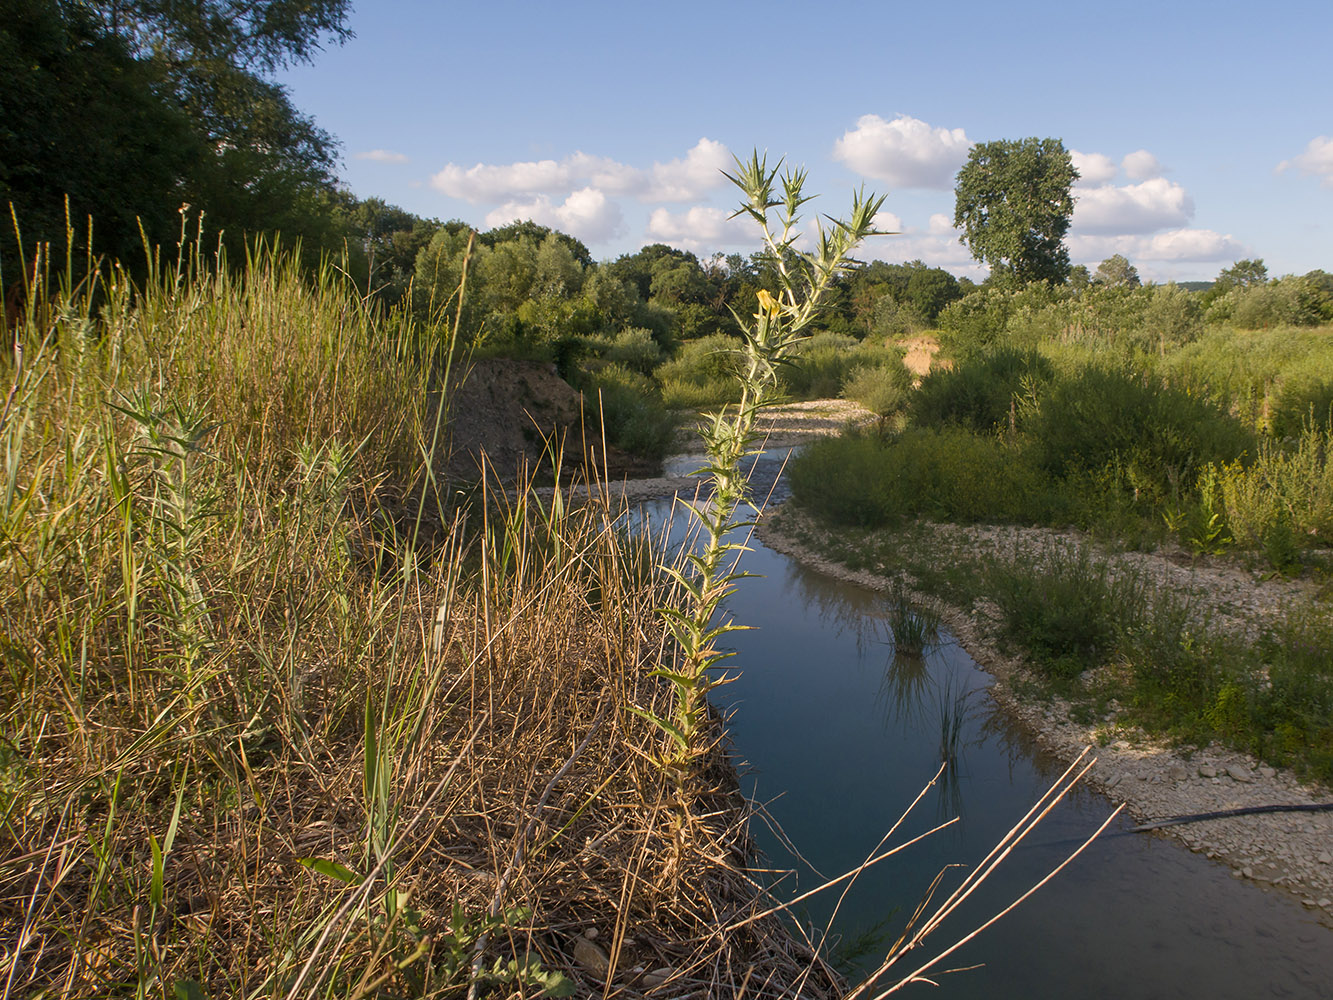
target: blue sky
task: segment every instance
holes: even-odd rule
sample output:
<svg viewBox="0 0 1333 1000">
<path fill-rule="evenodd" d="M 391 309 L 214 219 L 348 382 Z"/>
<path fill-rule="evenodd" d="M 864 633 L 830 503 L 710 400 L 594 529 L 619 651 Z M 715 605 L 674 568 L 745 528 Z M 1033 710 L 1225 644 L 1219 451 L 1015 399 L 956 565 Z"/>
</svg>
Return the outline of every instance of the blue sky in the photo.
<svg viewBox="0 0 1333 1000">
<path fill-rule="evenodd" d="M 424 216 L 463 219 L 481 228 L 528 217 L 579 236 L 600 259 L 661 241 L 704 253 L 754 250 L 753 232 L 726 220 L 736 198 L 717 170 L 756 148 L 808 169 L 818 211 L 840 214 L 859 185 L 888 196 L 882 221 L 904 235 L 874 240 L 862 256 L 894 261 L 919 258 L 961 274 L 982 275 L 952 229 L 953 178 L 972 143 L 1034 136 L 1061 138 L 1083 172 L 1069 242 L 1074 261 L 1091 265 L 1120 252 L 1152 280 L 1210 278 L 1239 257 L 1263 257 L 1273 275 L 1333 266 L 1333 3 L 1121 2 L 1112 4 L 844 2 L 825 7 L 785 2 L 541 2 L 433 3 L 422 0 L 361 0 L 349 22 L 357 37 L 282 76 L 296 104 L 343 142 L 343 179 L 358 197 L 378 196 Z"/>
</svg>

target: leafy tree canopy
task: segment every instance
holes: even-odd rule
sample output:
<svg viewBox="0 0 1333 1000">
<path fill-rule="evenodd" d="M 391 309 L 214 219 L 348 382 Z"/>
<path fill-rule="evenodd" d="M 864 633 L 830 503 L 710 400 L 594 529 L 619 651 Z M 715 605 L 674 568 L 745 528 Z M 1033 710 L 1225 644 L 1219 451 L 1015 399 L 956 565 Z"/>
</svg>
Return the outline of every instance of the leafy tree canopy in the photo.
<svg viewBox="0 0 1333 1000">
<path fill-rule="evenodd" d="M 955 225 L 963 230 L 962 240 L 976 258 L 990 265 L 993 276 L 1022 285 L 1036 280 L 1063 284 L 1070 271 L 1069 253 L 1063 242 L 1073 210 L 1072 185 L 1079 175 L 1060 140 L 1029 138 L 1021 140 L 1003 140 L 975 145 L 957 177 Z"/>
<path fill-rule="evenodd" d="M 311 59 L 324 43 L 348 38 L 346 0 L 10 0 L 0 28 L 3 79 L 6 175 L 0 181 L 21 218 L 35 221 L 34 239 L 60 239 L 64 222 L 54 225 L 50 205 L 69 194 L 76 222 L 89 212 L 107 239 L 97 239 L 96 247 L 126 257 L 138 236 L 136 218 L 142 219 L 151 241 L 174 242 L 164 230 L 184 201 L 204 212 L 209 230 L 227 230 L 234 244 L 253 232 L 278 230 L 322 241 L 328 234 L 327 196 L 332 187 L 336 148 L 335 140 L 292 106 L 285 90 L 268 77 L 280 67 Z"/>
<path fill-rule="evenodd" d="M 1092 283 L 1106 287 L 1122 287 L 1135 288 L 1142 284 L 1136 268 L 1123 255 L 1117 254 L 1102 261 L 1091 279 Z"/>
</svg>

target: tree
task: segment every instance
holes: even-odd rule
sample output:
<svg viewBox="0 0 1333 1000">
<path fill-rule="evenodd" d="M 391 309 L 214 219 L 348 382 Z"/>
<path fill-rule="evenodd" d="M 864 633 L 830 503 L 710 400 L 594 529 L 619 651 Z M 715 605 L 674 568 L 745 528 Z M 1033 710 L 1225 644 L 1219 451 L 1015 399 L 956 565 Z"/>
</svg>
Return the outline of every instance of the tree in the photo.
<svg viewBox="0 0 1333 1000">
<path fill-rule="evenodd" d="M 1116 254 L 1101 262 L 1091 280 L 1093 284 L 1108 287 L 1118 287 L 1137 288 L 1142 284 L 1136 268 L 1122 255 Z"/>
<path fill-rule="evenodd" d="M 57 254 L 64 251 L 65 200 L 68 195 L 70 219 L 81 237 L 89 214 L 95 216 L 97 248 L 122 258 L 139 257 L 140 227 L 152 242 L 167 242 L 180 227 L 179 205 L 185 199 L 184 178 L 202 153 L 185 114 L 159 98 L 160 75 L 136 60 L 123 40 L 105 34 L 84 8 L 41 0 L 7 2 L 0 33 L 0 211 L 12 202 L 30 259 L 36 243 L 51 241 Z M 17 274 L 12 226 L 0 226 L 0 268 L 7 283 Z"/>
<path fill-rule="evenodd" d="M 1214 283 L 1214 290 L 1222 292 L 1239 287 L 1244 288 L 1266 283 L 1268 279 L 1267 268 L 1262 259 L 1244 259 L 1236 262 L 1232 267 L 1223 269 Z"/>
<path fill-rule="evenodd" d="M 963 230 L 962 240 L 977 260 L 986 261 L 995 276 L 1021 284 L 1036 281 L 1064 283 L 1070 271 L 1069 253 L 1063 242 L 1073 210 L 1072 185 L 1079 175 L 1062 143 L 1056 139 L 1002 140 L 973 146 L 967 162 L 957 175 L 955 225 Z"/>
<path fill-rule="evenodd" d="M 330 201 L 336 150 L 335 140 L 292 106 L 285 89 L 270 79 L 279 68 L 311 59 L 326 39 L 345 40 L 349 0 L 9 0 L 0 23 L 0 128 L 4 165 L 0 195 L 14 198 L 21 222 L 29 212 L 42 224 L 34 237 L 59 240 L 63 233 L 63 206 L 54 224 L 50 204 L 69 194 L 76 224 L 91 213 L 98 228 L 97 246 L 125 256 L 137 242 L 140 219 L 151 242 L 171 242 L 182 202 L 204 212 L 210 230 L 226 229 L 235 244 L 249 233 L 280 229 L 323 239 L 331 235 Z"/>
</svg>

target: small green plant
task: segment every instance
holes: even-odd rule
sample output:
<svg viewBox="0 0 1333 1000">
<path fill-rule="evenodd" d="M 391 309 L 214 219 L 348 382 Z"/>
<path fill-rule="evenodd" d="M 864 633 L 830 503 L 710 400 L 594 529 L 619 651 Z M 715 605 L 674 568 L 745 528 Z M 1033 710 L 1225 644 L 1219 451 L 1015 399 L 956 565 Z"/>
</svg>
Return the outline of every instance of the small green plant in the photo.
<svg viewBox="0 0 1333 1000">
<path fill-rule="evenodd" d="M 911 657 L 920 657 L 928 645 L 937 641 L 940 620 L 938 612 L 930 608 L 915 605 L 899 579 L 890 590 L 887 611 L 889 628 L 893 638 L 895 652 Z"/>
<path fill-rule="evenodd" d="M 674 780 L 682 829 L 690 813 L 688 780 L 696 762 L 707 749 L 704 738 L 708 692 L 726 680 L 715 671 L 730 654 L 717 646 L 723 636 L 744 626 L 717 617 L 722 603 L 741 576 L 735 562 L 746 547 L 731 534 L 754 522 L 737 514 L 748 499 L 748 485 L 740 463 L 755 451 L 757 416 L 779 395 L 781 367 L 793 360 L 823 296 L 836 279 L 854 266 L 850 255 L 862 240 L 876 233 L 873 220 L 884 198 L 856 194 L 849 220 L 834 220 L 828 230 L 820 223 L 814 251 L 798 250 L 800 208 L 811 199 L 804 193 L 805 171 L 773 166 L 755 152 L 747 163 L 738 159 L 736 173 L 727 175 L 745 199 L 733 217 L 746 215 L 761 227 L 765 256 L 777 276 L 779 292 L 758 291 L 758 311 L 750 318 L 735 316 L 744 333 L 735 355 L 739 402 L 718 409 L 703 420 L 699 432 L 707 452 L 707 464 L 702 471 L 712 492 L 707 501 L 687 506 L 700 531 L 700 545 L 686 555 L 685 569 L 668 568 L 684 598 L 683 606 L 663 608 L 661 612 L 677 648 L 674 659 L 653 672 L 670 683 L 674 699 L 668 716 L 641 707 L 634 710 L 667 735 L 670 745 L 661 762 Z"/>
</svg>

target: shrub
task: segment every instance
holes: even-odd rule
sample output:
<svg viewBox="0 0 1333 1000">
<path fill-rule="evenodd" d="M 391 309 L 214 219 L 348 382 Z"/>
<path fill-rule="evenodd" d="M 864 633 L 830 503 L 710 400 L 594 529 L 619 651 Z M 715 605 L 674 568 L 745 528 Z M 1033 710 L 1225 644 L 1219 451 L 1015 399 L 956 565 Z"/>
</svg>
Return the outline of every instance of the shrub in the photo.
<svg viewBox="0 0 1333 1000">
<path fill-rule="evenodd" d="M 1106 561 L 1094 559 L 1086 546 L 1054 546 L 1013 561 L 992 563 L 986 576 L 994 600 L 1001 612 L 1003 635 L 1025 651 L 1035 666 L 1052 677 L 1070 678 L 1105 662 L 1113 652 L 1122 628 L 1143 615 L 1143 580 L 1129 573 L 1112 574 Z"/>
<path fill-rule="evenodd" d="M 1203 466 L 1211 462 L 1233 461 L 1253 445 L 1252 437 L 1234 418 L 1207 400 L 1172 387 L 1155 377 L 1090 367 L 1070 377 L 1055 380 L 1026 424 L 1042 467 L 1057 477 L 1118 465 L 1139 504 L 1155 505 L 1181 497 L 1193 487 Z"/>
<path fill-rule="evenodd" d="M 876 365 L 860 365 L 851 371 L 842 390 L 842 396 L 847 399 L 854 400 L 884 420 L 902 411 L 906 406 L 912 391 L 912 374 L 898 358 L 895 363 Z"/>
<path fill-rule="evenodd" d="M 671 448 L 676 426 L 676 419 L 663 403 L 656 385 L 646 376 L 617 364 L 610 364 L 585 374 L 579 381 L 579 387 L 583 390 L 585 418 L 590 426 L 604 428 L 608 442 L 633 454 L 655 459 L 665 456 Z"/>
<path fill-rule="evenodd" d="M 978 289 L 951 303 L 940 312 L 937 322 L 943 347 L 951 354 L 959 358 L 983 351 L 1002 339 L 1010 313 L 1009 298 L 1001 293 Z"/>
<path fill-rule="evenodd" d="M 1044 357 L 1034 351 L 1022 351 L 1000 347 L 964 358 L 951 369 L 936 368 L 924 377 L 916 394 L 912 397 L 909 409 L 912 422 L 922 426 L 938 426 L 955 424 L 980 432 L 988 432 L 1008 423 L 1011 413 L 1016 415 L 1020 408 L 1014 403 L 1017 397 L 1032 399 L 1054 375 L 1053 367 Z"/>
<path fill-rule="evenodd" d="M 1292 532 L 1291 544 L 1333 544 L 1333 466 L 1329 460 L 1333 445 L 1333 428 L 1307 424 L 1293 448 L 1285 448 L 1273 441 L 1263 442 L 1253 463 L 1247 467 L 1238 462 L 1229 463 L 1219 474 L 1221 496 L 1228 524 L 1239 545 L 1274 550 L 1269 554 L 1281 556 L 1288 541 L 1280 536 L 1286 531 Z"/>
<path fill-rule="evenodd" d="M 932 515 L 962 521 L 1046 521 L 1060 509 L 1060 499 L 1049 479 L 1041 474 L 1021 445 L 991 436 L 976 435 L 958 428 L 908 430 L 892 437 L 858 431 L 811 444 L 793 463 L 789 474 L 794 497 L 800 505 L 835 523 L 876 527 L 907 516 Z"/>
<path fill-rule="evenodd" d="M 726 335 L 719 334 L 683 343 L 675 357 L 659 366 L 653 374 L 662 389 L 664 405 L 677 409 L 695 408 L 737 400 L 740 392 L 736 372 L 738 341 Z"/>
<path fill-rule="evenodd" d="M 647 375 L 653 371 L 661 361 L 662 351 L 651 331 L 641 327 L 632 327 L 622 330 L 604 349 L 604 358 L 625 368 Z"/>
</svg>

